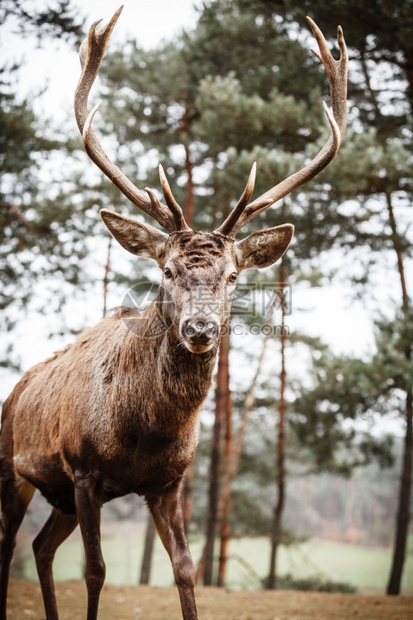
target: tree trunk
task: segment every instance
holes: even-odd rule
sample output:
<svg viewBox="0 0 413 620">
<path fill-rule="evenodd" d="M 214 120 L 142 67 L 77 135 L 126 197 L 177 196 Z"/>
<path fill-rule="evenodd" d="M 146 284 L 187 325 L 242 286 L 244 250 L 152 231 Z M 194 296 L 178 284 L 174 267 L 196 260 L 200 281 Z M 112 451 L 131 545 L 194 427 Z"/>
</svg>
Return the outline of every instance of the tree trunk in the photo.
<svg viewBox="0 0 413 620">
<path fill-rule="evenodd" d="M 242 409 L 240 426 L 237 432 L 235 440 L 233 444 L 228 466 L 226 469 L 221 487 L 218 510 L 218 515 L 224 514 L 225 508 L 230 496 L 232 481 L 236 474 L 240 458 L 245 434 L 250 414 L 254 405 L 255 399 L 255 390 L 262 367 L 268 343 L 272 335 L 272 330 L 265 335 L 261 352 L 259 357 L 255 374 L 251 383 L 245 395 L 243 410 Z M 273 326 L 272 308 L 268 323 Z"/>
<path fill-rule="evenodd" d="M 231 532 L 229 520 L 230 509 L 229 507 L 230 505 L 228 501 L 225 512 L 221 521 L 220 534 L 220 550 L 219 563 L 218 576 L 217 587 L 225 587 L 227 566 L 228 558 L 228 547 L 231 536 Z"/>
<path fill-rule="evenodd" d="M 413 436 L 413 386 L 408 385 L 406 391 L 406 428 L 400 485 L 395 537 L 392 565 L 386 594 L 396 595 L 400 593 L 403 569 L 405 559 L 410 515 L 410 505 L 412 474 Z M 400 242 L 390 194 L 386 195 L 390 226 L 391 226 L 394 249 L 396 253 L 398 269 L 402 294 L 402 307 L 407 321 L 409 313 L 409 301 L 404 270 L 403 256 L 400 246 Z M 406 343 L 405 352 L 406 359 L 410 361 L 412 352 L 411 343 Z"/>
<path fill-rule="evenodd" d="M 286 380 L 285 359 L 285 351 L 286 333 L 284 328 L 285 324 L 285 303 L 283 299 L 282 307 L 281 336 L 280 334 L 281 348 L 280 400 L 279 398 L 277 438 L 277 492 L 278 490 L 277 502 L 274 509 L 269 573 L 267 587 L 267 589 L 276 589 L 276 567 L 277 553 L 281 538 L 282 518 L 285 500 L 285 470 L 284 466 L 285 446 L 285 412 L 286 408 L 285 395 Z M 282 263 L 279 269 L 279 280 L 282 285 L 285 280 L 285 275 Z"/>
<path fill-rule="evenodd" d="M 148 511 L 146 530 L 144 551 L 142 559 L 140 579 L 140 585 L 148 585 L 150 580 L 150 576 L 154 543 L 156 531 L 156 529 L 151 515 Z"/>
<path fill-rule="evenodd" d="M 185 204 L 184 213 L 185 220 L 190 228 L 192 228 L 193 217 L 194 209 L 194 191 L 192 171 L 192 165 L 190 159 L 190 154 L 188 146 L 186 144 L 184 145 L 185 151 L 185 169 L 187 173 L 186 198 Z"/>
<path fill-rule="evenodd" d="M 405 559 L 407 542 L 410 513 L 410 504 L 412 473 L 413 433 L 413 394 L 411 390 L 407 395 L 406 404 L 406 433 L 404 443 L 404 449 L 401 480 L 400 485 L 398 510 L 397 515 L 395 541 L 393 558 L 390 576 L 387 588 L 387 595 L 400 595 L 403 567 Z"/>
<path fill-rule="evenodd" d="M 189 140 L 189 130 L 191 122 L 194 118 L 193 111 L 187 109 L 182 119 L 180 130 L 185 151 L 185 170 L 187 174 L 186 193 L 185 205 L 183 210 L 185 219 L 189 227 L 192 228 L 193 215 L 194 211 L 194 189 L 192 169 L 193 168 L 190 156 L 190 152 L 188 144 Z"/>
<path fill-rule="evenodd" d="M 409 305 L 409 298 L 407 290 L 404 268 L 403 255 L 401 248 L 401 240 L 397 230 L 396 220 L 395 219 L 391 197 L 392 194 L 386 193 L 386 198 L 389 217 L 389 221 L 392 232 L 392 236 L 393 246 L 396 254 L 402 297 L 402 305 L 404 313 L 407 313 Z M 411 352 L 410 349 L 408 355 L 410 356 Z"/>
<path fill-rule="evenodd" d="M 218 522 L 218 503 L 220 483 L 221 459 L 221 445 L 222 431 L 229 394 L 229 374 L 228 363 L 229 341 L 229 334 L 227 333 L 221 338 L 219 356 L 217 376 L 215 406 L 215 419 L 213 432 L 211 458 L 210 475 L 208 498 L 208 512 L 207 521 L 206 540 L 203 557 L 203 584 L 211 587 L 213 580 L 214 554 L 214 545 Z"/>
<path fill-rule="evenodd" d="M 194 475 L 195 471 L 194 462 L 191 462 L 187 467 L 184 476 L 183 497 L 184 513 L 185 531 L 188 532 L 188 525 L 191 519 L 192 511 L 192 488 Z"/>
<path fill-rule="evenodd" d="M 226 441 L 226 451 L 227 459 L 225 471 L 222 482 L 218 506 L 218 521 L 222 518 L 221 531 L 221 545 L 218 581 L 219 586 L 225 586 L 227 562 L 227 552 L 229 540 L 231 535 L 228 518 L 230 511 L 230 498 L 232 481 L 236 474 L 240 458 L 245 434 L 250 414 L 254 405 L 254 395 L 263 364 L 268 343 L 273 334 L 271 329 L 266 333 L 258 360 L 256 371 L 249 387 L 245 395 L 245 399 L 243 409 L 241 415 L 241 422 L 234 441 L 231 433 L 229 433 L 227 425 Z M 274 323 L 273 319 L 274 309 L 277 298 L 277 291 L 274 291 L 274 302 L 271 306 L 268 321 L 272 329 Z M 227 417 L 227 424 L 229 419 L 233 419 Z"/>
<path fill-rule="evenodd" d="M 110 267 L 111 255 L 111 250 L 113 237 L 111 235 L 108 241 L 107 252 L 107 258 L 105 266 L 104 276 L 103 283 L 103 317 L 105 317 L 107 310 L 107 301 L 108 287 Z"/>
<path fill-rule="evenodd" d="M 218 519 L 220 522 L 220 551 L 219 562 L 218 579 L 217 583 L 218 587 L 224 587 L 225 585 L 227 562 L 227 557 L 228 545 L 230 538 L 230 526 L 229 522 L 230 506 L 229 498 L 228 496 L 223 513 L 219 515 L 219 510 L 217 505 Z M 225 470 L 228 471 L 232 450 L 232 401 L 229 386 L 229 378 L 228 349 L 226 352 L 227 361 L 226 365 L 227 367 L 225 393 L 225 400 L 224 404 L 225 412 Z"/>
</svg>

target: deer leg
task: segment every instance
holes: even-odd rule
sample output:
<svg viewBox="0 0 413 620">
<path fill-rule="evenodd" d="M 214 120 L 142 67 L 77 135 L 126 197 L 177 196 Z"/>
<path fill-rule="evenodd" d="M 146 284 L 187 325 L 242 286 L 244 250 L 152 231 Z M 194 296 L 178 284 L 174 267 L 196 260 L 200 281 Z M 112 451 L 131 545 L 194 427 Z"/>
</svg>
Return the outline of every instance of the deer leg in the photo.
<svg viewBox="0 0 413 620">
<path fill-rule="evenodd" d="M 33 549 L 35 556 L 37 569 L 42 591 L 47 620 L 58 620 L 58 614 L 54 586 L 52 570 L 52 565 L 56 550 L 63 541 L 70 535 L 77 525 L 77 516 L 64 514 L 60 510 L 53 508 L 51 515 L 38 535 L 33 542 Z"/>
<path fill-rule="evenodd" d="M 194 593 L 195 573 L 192 558 L 189 550 L 184 527 L 184 518 L 181 491 L 181 480 L 176 485 L 160 496 L 146 496 L 146 500 L 153 517 L 159 535 L 170 557 L 176 584 L 178 588 L 184 620 L 198 620 Z"/>
<path fill-rule="evenodd" d="M 87 620 L 96 620 L 97 616 L 100 593 L 104 583 L 106 570 L 101 548 L 100 522 L 101 502 L 95 490 L 94 482 L 91 478 L 75 472 L 75 500 L 77 515 L 82 535 L 85 552 L 85 578 L 88 595 L 88 603 Z"/>
<path fill-rule="evenodd" d="M 0 620 L 6 620 L 6 605 L 10 566 L 16 542 L 16 536 L 34 492 L 34 487 L 29 483 L 21 478 L 16 479 L 14 472 L 9 475 L 5 476 L 2 481 L 1 495 L 2 517 L 2 534 L 0 546 Z"/>
</svg>

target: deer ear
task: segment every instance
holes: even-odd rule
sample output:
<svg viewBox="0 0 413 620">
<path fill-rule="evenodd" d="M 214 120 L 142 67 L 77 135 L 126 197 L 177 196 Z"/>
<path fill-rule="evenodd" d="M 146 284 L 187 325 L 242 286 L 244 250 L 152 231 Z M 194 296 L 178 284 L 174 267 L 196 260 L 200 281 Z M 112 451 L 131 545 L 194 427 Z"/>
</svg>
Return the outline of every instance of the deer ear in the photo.
<svg viewBox="0 0 413 620">
<path fill-rule="evenodd" d="M 149 225 L 141 223 L 103 208 L 100 212 L 101 218 L 110 232 L 123 248 L 135 255 L 153 259 L 160 265 L 163 259 L 166 243 L 168 239 L 168 235 Z"/>
<path fill-rule="evenodd" d="M 262 268 L 272 265 L 285 253 L 292 239 L 294 232 L 294 226 L 290 224 L 284 224 L 284 225 L 262 230 L 251 234 L 244 239 L 234 244 L 237 266 L 240 271 L 245 269 Z"/>
</svg>

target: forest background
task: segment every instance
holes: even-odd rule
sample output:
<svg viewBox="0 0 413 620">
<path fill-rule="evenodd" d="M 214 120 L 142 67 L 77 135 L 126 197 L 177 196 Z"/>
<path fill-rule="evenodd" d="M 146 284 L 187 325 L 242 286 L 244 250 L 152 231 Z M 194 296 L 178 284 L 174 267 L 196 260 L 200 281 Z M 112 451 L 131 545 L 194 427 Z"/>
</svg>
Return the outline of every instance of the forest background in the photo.
<svg viewBox="0 0 413 620">
<path fill-rule="evenodd" d="M 128 2 L 123 17 L 134 35 L 114 34 L 94 96 L 103 100 L 97 124 L 106 149 L 138 186 L 158 188 L 157 163 L 162 162 L 187 218 L 195 228 L 210 229 L 219 222 L 241 192 L 253 160 L 258 163 L 258 194 L 296 170 L 316 152 L 328 132 L 320 101 L 329 98 L 327 80 L 315 57 L 308 50 L 315 45 L 304 16 L 313 16 L 334 49 L 337 23 L 344 29 L 350 55 L 348 130 L 338 157 L 323 174 L 262 215 L 256 225 L 260 228 L 290 221 L 296 226 L 295 240 L 281 265 L 244 280 L 233 312 L 231 337 L 223 340 L 215 388 L 202 413 L 202 438 L 186 496 L 189 533 L 203 538 L 199 576 L 206 584 L 225 584 L 229 537 L 262 536 L 269 540 L 268 572 L 261 585 L 275 587 L 278 548 L 308 536 L 391 548 L 393 558 L 387 585 L 389 593 L 399 593 L 407 554 L 411 506 L 412 432 L 412 229 L 413 3 L 409 0 L 309 2 L 220 0 L 206 2 L 186 14 L 186 29 L 152 45 L 139 39 L 145 27 L 145 2 L 138 20 L 128 19 Z M 56 77 L 49 87 L 36 63 L 37 85 L 24 89 L 25 63 L 20 51 L 35 40 L 48 67 L 70 50 L 69 65 L 78 68 L 75 50 L 92 20 L 109 17 L 118 7 L 113 3 L 86 3 L 91 19 L 74 2 L 0 1 L 1 44 L 8 58 L 1 67 L 0 179 L 2 368 L 1 399 L 5 398 L 22 371 L 72 339 L 79 330 L 97 321 L 108 308 L 120 304 L 132 288 L 140 293 L 160 277 L 145 261 L 130 260 L 106 236 L 97 213 L 102 206 L 141 218 L 86 159 L 68 101 L 56 100 Z M 144 510 L 130 497 L 109 507 L 108 519 L 144 518 Z M 76 85 L 61 66 L 58 87 L 70 95 Z M 31 510 L 30 527 L 36 528 L 41 511 Z M 147 559 L 151 557 L 151 527 L 147 527 Z M 148 579 L 148 562 L 140 578 Z M 276 297 L 264 296 L 275 287 Z"/>
</svg>

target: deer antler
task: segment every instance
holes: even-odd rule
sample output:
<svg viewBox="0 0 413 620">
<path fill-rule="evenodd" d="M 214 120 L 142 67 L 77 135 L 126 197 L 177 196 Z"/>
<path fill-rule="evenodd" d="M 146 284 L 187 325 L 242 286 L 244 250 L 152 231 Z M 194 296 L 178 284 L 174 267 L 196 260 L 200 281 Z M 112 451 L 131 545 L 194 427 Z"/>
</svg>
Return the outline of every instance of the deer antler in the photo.
<svg viewBox="0 0 413 620">
<path fill-rule="evenodd" d="M 181 230 L 190 230 L 184 219 L 181 207 L 176 203 L 166 180 L 167 191 L 165 193 L 165 181 L 161 180 L 161 184 L 164 189 L 167 206 L 159 202 L 153 193 L 146 189 L 146 193 L 139 189 L 122 173 L 118 167 L 109 160 L 92 129 L 92 122 L 98 108 L 98 103 L 88 115 L 87 108 L 89 93 L 98 73 L 109 39 L 124 6 L 118 9 L 107 25 L 97 30 L 100 21 L 95 22 L 90 28 L 88 38 L 83 41 L 79 52 L 82 69 L 82 73 L 75 94 L 75 113 L 78 126 L 83 139 L 85 149 L 90 158 L 133 204 L 144 211 L 170 232 Z M 164 173 L 162 178 L 166 179 Z"/>
<path fill-rule="evenodd" d="M 348 64 L 347 50 L 342 30 L 339 25 L 337 38 L 340 51 L 340 60 L 335 60 L 329 50 L 323 34 L 313 20 L 307 17 L 319 47 L 319 52 L 311 50 L 324 65 L 329 80 L 333 114 L 332 116 L 327 106 L 323 101 L 323 107 L 331 127 L 331 133 L 329 139 L 314 159 L 302 169 L 281 182 L 249 204 L 240 201 L 216 232 L 233 237 L 245 224 L 296 188 L 313 178 L 329 164 L 338 152 L 346 127 L 347 70 Z"/>
</svg>

